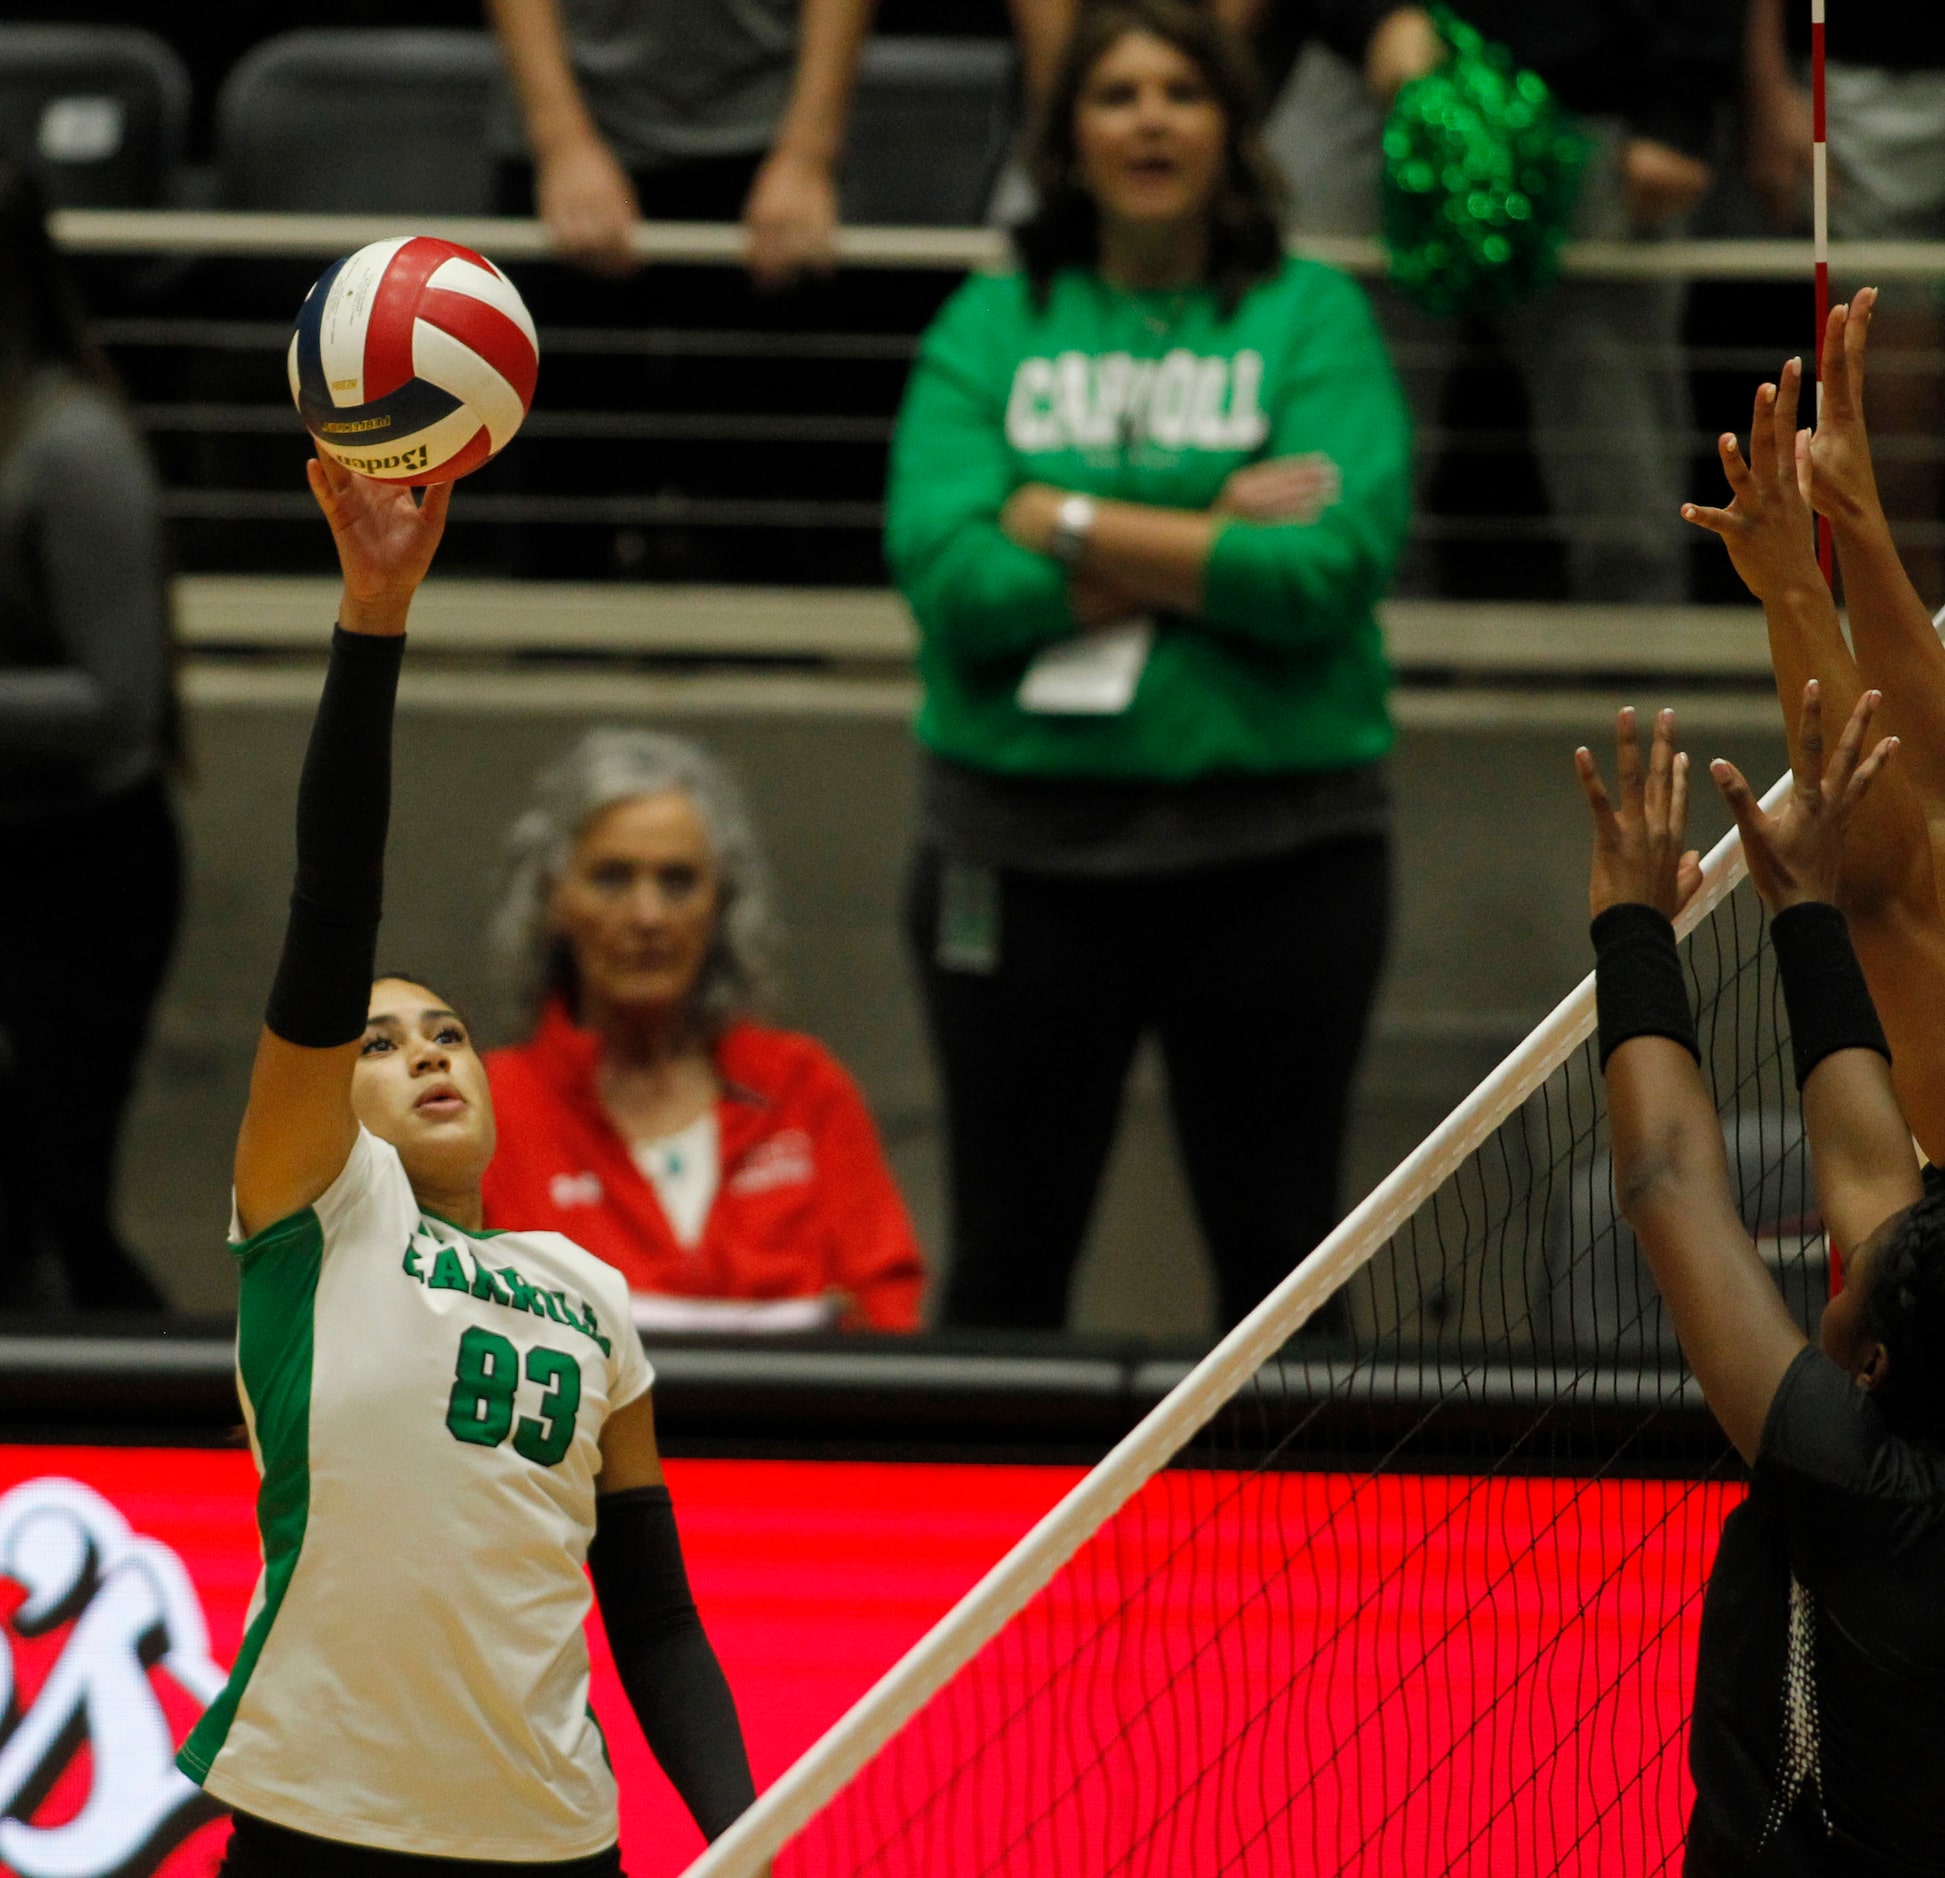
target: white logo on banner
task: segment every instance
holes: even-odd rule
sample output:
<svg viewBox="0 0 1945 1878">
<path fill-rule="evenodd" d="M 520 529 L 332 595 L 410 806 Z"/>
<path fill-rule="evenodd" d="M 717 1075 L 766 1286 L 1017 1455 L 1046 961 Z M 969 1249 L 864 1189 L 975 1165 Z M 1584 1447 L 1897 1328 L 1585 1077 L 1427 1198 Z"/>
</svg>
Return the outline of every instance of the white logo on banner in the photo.
<svg viewBox="0 0 1945 1878">
<path fill-rule="evenodd" d="M 122 1514 L 92 1489 L 74 1481 L 45 1477 L 0 1496 L 0 1572 L 27 1590 L 10 1626 L 22 1638 L 42 1636 L 69 1622 L 72 1632 L 37 1695 L 0 1744 L 0 1864 L 20 1878 L 115 1878 L 153 1870 L 203 1805 L 201 1792 L 174 1767 L 175 1743 L 149 1671 L 157 1665 L 205 1706 L 222 1690 L 227 1674 L 210 1659 L 202 1608 L 183 1564 L 164 1544 L 133 1534 Z M 58 1825 L 38 1827 L 12 1815 L 15 1807 L 37 1802 L 84 1742 L 90 1751 L 92 1780 L 80 1810 Z M 0 1712 L 12 1713 L 16 1697 L 14 1658 L 6 1632 L 0 1628 Z"/>
</svg>

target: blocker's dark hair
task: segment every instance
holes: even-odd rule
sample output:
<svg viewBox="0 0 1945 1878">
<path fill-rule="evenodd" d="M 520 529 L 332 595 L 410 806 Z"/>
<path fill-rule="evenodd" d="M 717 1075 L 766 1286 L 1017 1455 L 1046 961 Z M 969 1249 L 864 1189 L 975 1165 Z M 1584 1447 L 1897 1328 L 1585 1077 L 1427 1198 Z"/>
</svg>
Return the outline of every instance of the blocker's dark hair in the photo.
<svg viewBox="0 0 1945 1878">
<path fill-rule="evenodd" d="M 1246 43 L 1207 9 L 1178 0 L 1086 0 L 1029 146 L 1029 164 L 1039 203 L 1033 215 L 1013 231 L 1016 248 L 1037 297 L 1043 301 L 1054 273 L 1066 267 L 1095 268 L 1099 262 L 1099 207 L 1079 179 L 1075 123 L 1078 101 L 1097 63 L 1130 33 L 1147 33 L 1172 45 L 1199 69 L 1225 118 L 1225 163 L 1209 213 L 1208 279 L 1230 311 L 1250 287 L 1278 272 L 1283 254 L 1280 222 L 1281 182 L 1260 140 L 1264 106 L 1256 66 Z"/>
<path fill-rule="evenodd" d="M 1872 1397 L 1899 1433 L 1945 1447 L 1945 1189 L 1928 1179 L 1926 1195 L 1904 1212 L 1878 1247 L 1863 1305 L 1863 1317 L 1872 1334 L 1884 1344 L 1890 1363 L 1885 1378 Z"/>
</svg>

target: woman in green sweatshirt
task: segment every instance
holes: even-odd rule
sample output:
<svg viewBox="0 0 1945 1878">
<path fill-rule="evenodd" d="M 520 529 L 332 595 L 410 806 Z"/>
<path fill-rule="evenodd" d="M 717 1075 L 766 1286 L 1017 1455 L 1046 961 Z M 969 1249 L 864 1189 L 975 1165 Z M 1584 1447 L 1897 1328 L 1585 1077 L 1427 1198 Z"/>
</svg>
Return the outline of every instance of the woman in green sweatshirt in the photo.
<svg viewBox="0 0 1945 1878">
<path fill-rule="evenodd" d="M 1018 233 L 1022 271 L 968 280 L 928 331 L 899 422 L 889 488 L 888 559 L 921 627 L 923 810 L 910 920 L 946 1097 L 953 1230 L 947 1323 L 1057 1327 L 1139 1038 L 1157 1034 L 1190 1183 L 1232 1323 L 1312 1249 L 1334 1219 L 1347 1098 L 1378 976 L 1387 922 L 1387 669 L 1374 610 L 1407 528 L 1409 429 L 1391 369 L 1359 289 L 1329 268 L 1283 257 L 1245 53 L 1206 13 L 1170 0 L 1112 0 L 1084 11 L 1034 153 L 1041 208 Z"/>
</svg>

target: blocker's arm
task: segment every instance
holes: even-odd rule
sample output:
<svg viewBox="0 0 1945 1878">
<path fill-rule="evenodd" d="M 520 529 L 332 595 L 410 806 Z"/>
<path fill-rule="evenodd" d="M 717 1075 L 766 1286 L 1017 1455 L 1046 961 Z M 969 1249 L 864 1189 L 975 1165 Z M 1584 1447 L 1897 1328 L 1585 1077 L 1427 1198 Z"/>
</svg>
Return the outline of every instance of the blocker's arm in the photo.
<svg viewBox="0 0 1945 1878">
<path fill-rule="evenodd" d="M 1687 800 L 1686 759 L 1675 752 L 1673 712 L 1658 714 L 1649 764 L 1644 774 L 1632 711 L 1622 711 L 1615 726 L 1620 805 L 1614 807 L 1588 750 L 1577 751 L 1576 766 L 1593 818 L 1594 850 L 1590 886 L 1602 1063 L 1607 1083 L 1614 1182 L 1618 1202 L 1640 1241 L 1686 1355 L 1717 1418 L 1745 1460 L 1753 1461 L 1774 1390 L 1806 1339 L 1790 1317 L 1734 1205 L 1719 1117 L 1699 1072 L 1693 1020 L 1671 920 L 1700 884 L 1696 856 L 1683 848 Z"/>
<path fill-rule="evenodd" d="M 1644 1250 L 1686 1356 L 1712 1411 L 1745 1461 L 1753 1463 L 1774 1391 L 1807 1340 L 1789 1313 L 1734 1204 L 1719 1117 L 1688 1048 L 1662 1035 L 1638 1035 L 1614 1049 L 1605 1068 L 1617 1199 Z M 1666 942 L 1668 965 L 1678 985 L 1680 970 L 1671 931 Z"/>
</svg>

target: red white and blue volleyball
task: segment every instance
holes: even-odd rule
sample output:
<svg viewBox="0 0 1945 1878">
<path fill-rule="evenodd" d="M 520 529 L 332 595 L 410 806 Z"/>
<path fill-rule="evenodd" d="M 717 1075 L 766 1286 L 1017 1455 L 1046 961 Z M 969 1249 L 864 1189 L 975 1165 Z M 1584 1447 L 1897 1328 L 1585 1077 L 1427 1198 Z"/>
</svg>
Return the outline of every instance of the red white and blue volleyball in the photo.
<svg viewBox="0 0 1945 1878">
<path fill-rule="evenodd" d="M 300 310 L 287 358 L 292 393 L 301 417 L 321 451 L 357 474 L 406 486 L 448 482 L 480 468 L 510 442 L 530 407 L 537 377 L 538 345 L 532 318 L 512 282 L 486 258 L 456 243 L 427 236 L 406 236 L 372 243 L 333 263 L 313 286 Z"/>
</svg>

